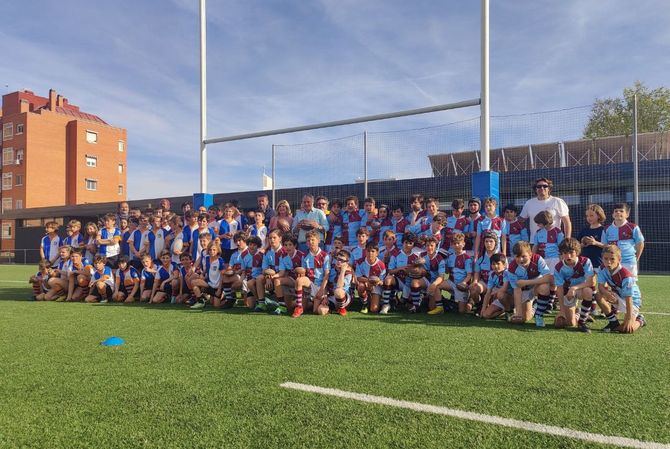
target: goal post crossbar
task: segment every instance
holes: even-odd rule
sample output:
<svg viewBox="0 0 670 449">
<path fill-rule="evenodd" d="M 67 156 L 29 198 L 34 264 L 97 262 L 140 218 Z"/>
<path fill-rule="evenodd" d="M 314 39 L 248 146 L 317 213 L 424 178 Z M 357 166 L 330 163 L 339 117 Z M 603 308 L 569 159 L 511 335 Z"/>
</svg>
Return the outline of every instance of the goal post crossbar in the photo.
<svg viewBox="0 0 670 449">
<path fill-rule="evenodd" d="M 202 143 L 206 145 L 227 142 L 291 133 L 320 129 L 347 125 L 388 119 L 416 115 L 475 106 L 479 106 L 482 101 L 478 98 L 463 101 L 400 111 L 371 115 L 339 120 L 299 126 L 261 131 L 249 133 L 205 139 Z"/>
</svg>

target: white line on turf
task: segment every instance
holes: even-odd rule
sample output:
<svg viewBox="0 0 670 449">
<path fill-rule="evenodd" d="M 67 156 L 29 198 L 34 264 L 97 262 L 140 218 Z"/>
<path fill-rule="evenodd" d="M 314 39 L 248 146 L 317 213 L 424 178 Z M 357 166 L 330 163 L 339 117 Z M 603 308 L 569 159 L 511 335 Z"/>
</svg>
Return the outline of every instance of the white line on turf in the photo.
<svg viewBox="0 0 670 449">
<path fill-rule="evenodd" d="M 26 281 L 8 280 L 4 280 L 0 279 L 0 283 L 11 283 L 24 284 L 28 285 L 29 284 L 27 280 Z"/>
<path fill-rule="evenodd" d="M 279 385 L 284 388 L 355 400 L 363 402 L 383 405 L 448 416 L 529 431 L 599 443 L 632 448 L 659 449 L 670 449 L 670 444 L 645 441 L 617 436 L 611 436 L 586 432 L 555 426 L 541 424 L 466 411 L 444 407 L 400 400 L 379 396 L 358 393 L 335 389 L 291 382 L 286 382 Z"/>
<path fill-rule="evenodd" d="M 644 311 L 644 315 L 650 314 L 651 315 L 655 315 L 670 316 L 670 313 L 662 312 L 656 312 Z"/>
</svg>

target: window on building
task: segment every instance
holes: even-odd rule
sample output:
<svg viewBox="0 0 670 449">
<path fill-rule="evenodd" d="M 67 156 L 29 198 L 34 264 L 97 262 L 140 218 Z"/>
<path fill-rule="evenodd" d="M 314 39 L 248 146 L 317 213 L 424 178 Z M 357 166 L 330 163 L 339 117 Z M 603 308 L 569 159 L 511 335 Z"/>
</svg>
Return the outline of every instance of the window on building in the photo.
<svg viewBox="0 0 670 449">
<path fill-rule="evenodd" d="M 92 156 L 86 155 L 86 165 L 89 167 L 97 167 L 97 158 L 96 156 Z"/>
<path fill-rule="evenodd" d="M 11 223 L 2 223 L 2 238 L 5 239 L 11 239 L 12 237 L 12 232 Z"/>
<path fill-rule="evenodd" d="M 15 209 L 18 210 L 23 208 L 22 200 L 16 200 L 15 203 Z"/>
<path fill-rule="evenodd" d="M 16 186 L 22 186 L 23 184 L 23 174 L 16 174 L 14 182 L 15 187 Z"/>
<path fill-rule="evenodd" d="M 18 149 L 16 152 L 16 164 L 19 165 L 23 162 L 24 156 L 24 150 L 22 149 Z"/>
<path fill-rule="evenodd" d="M 24 125 L 22 124 L 17 124 L 16 127 L 16 134 L 23 134 L 24 130 Z"/>
<path fill-rule="evenodd" d="M 88 143 L 93 143 L 93 144 L 97 143 L 98 139 L 98 135 L 96 132 L 87 130 L 86 133 L 86 139 Z"/>
<path fill-rule="evenodd" d="M 12 210 L 13 201 L 12 198 L 3 198 L 2 201 L 2 210 L 3 212 L 7 211 Z"/>
<path fill-rule="evenodd" d="M 10 147 L 11 148 L 3 148 L 2 164 L 5 165 L 12 165 L 15 163 L 14 156 L 14 149 Z"/>
<path fill-rule="evenodd" d="M 3 141 L 6 140 L 13 138 L 13 123 L 7 123 L 3 125 Z"/>
<path fill-rule="evenodd" d="M 40 219 L 24 219 L 22 223 L 22 227 L 38 227 L 42 226 L 42 223 Z"/>
<path fill-rule="evenodd" d="M 86 188 L 87 190 L 91 190 L 93 191 L 97 190 L 97 185 L 98 181 L 96 180 L 86 178 L 85 180 Z"/>
<path fill-rule="evenodd" d="M 124 186 L 122 185 L 118 185 L 118 195 L 123 195 L 124 190 Z"/>
<path fill-rule="evenodd" d="M 12 188 L 13 174 L 11 173 L 3 173 L 2 178 L 2 190 L 9 190 Z"/>
<path fill-rule="evenodd" d="M 123 152 L 125 146 L 124 141 L 120 140 L 118 142 L 118 150 L 119 152 Z"/>
<path fill-rule="evenodd" d="M 124 168 L 123 164 L 119 164 L 118 167 L 118 171 L 121 175 L 123 173 L 124 169 Z"/>
</svg>

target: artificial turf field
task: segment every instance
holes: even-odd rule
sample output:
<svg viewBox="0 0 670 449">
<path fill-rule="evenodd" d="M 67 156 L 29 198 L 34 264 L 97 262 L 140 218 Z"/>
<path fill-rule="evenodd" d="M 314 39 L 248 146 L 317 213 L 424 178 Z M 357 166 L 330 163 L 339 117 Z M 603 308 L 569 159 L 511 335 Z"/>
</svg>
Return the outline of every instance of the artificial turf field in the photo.
<svg viewBox="0 0 670 449">
<path fill-rule="evenodd" d="M 26 281 L 35 267 L 0 266 L 0 447 L 78 448 L 255 447 L 464 447 L 490 448 L 605 447 L 600 444 L 425 413 L 281 388 L 280 383 L 290 381 L 435 405 L 595 433 L 670 444 L 670 276 L 642 276 L 643 311 L 649 324 L 633 335 L 606 334 L 595 331 L 607 323 L 597 319 L 591 335 L 528 325 L 515 327 L 501 321 L 487 322 L 471 317 L 392 314 L 380 317 L 350 312 L 347 317 L 306 315 L 298 319 L 250 313 L 242 309 L 193 311 L 170 305 L 163 306 L 29 302 L 30 288 Z M 113 335 L 125 338 L 125 345 L 113 348 L 100 346 L 101 340 Z"/>
</svg>

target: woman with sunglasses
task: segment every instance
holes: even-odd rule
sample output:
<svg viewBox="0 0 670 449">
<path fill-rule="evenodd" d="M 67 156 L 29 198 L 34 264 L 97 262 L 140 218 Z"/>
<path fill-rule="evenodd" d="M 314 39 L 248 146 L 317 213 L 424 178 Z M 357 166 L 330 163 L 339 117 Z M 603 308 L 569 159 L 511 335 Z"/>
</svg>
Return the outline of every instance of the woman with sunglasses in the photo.
<svg viewBox="0 0 670 449">
<path fill-rule="evenodd" d="M 539 178 L 534 181 L 533 186 L 536 196 L 526 201 L 519 216 L 529 223 L 531 242 L 538 229 L 538 225 L 532 219 L 539 213 L 543 211 L 548 211 L 552 214 L 554 227 L 559 228 L 563 225 L 563 231 L 566 239 L 571 236 L 572 226 L 569 215 L 569 210 L 565 201 L 560 198 L 551 195 L 553 184 L 551 180 L 547 178 Z"/>
</svg>

